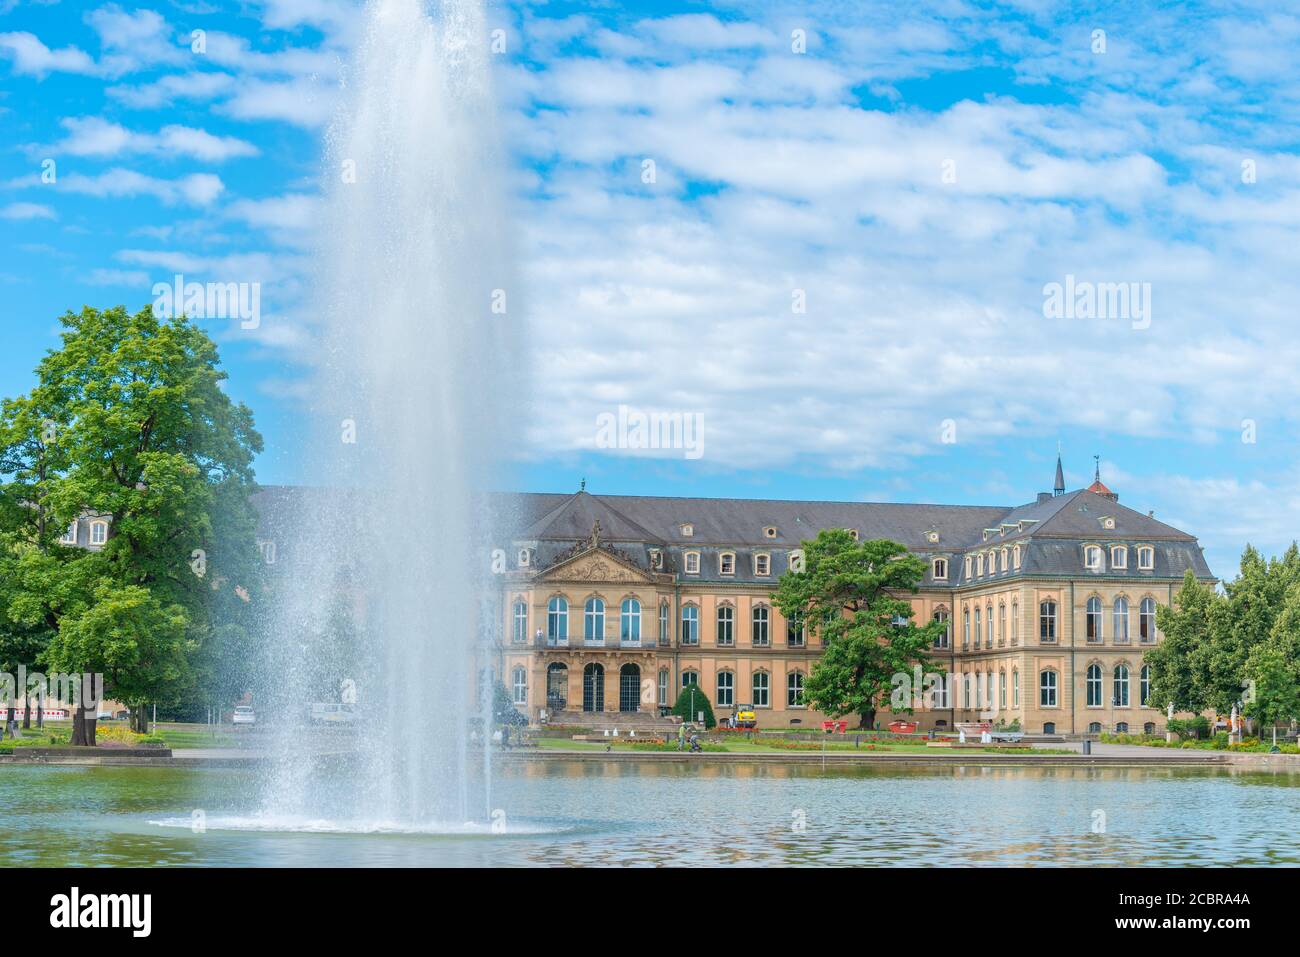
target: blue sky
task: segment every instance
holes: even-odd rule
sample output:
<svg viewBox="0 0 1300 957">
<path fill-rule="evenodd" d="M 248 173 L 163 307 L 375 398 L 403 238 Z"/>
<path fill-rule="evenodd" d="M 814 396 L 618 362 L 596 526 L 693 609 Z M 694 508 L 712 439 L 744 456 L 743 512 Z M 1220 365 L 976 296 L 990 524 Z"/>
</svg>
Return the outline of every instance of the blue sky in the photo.
<svg viewBox="0 0 1300 957">
<path fill-rule="evenodd" d="M 1299 19 L 1286 3 L 953 3 L 489 4 L 488 21 L 506 40 L 493 65 L 520 268 L 534 385 L 511 482 L 522 489 L 627 493 L 1019 504 L 1049 486 L 1059 441 L 1071 488 L 1091 481 L 1094 453 L 1121 501 L 1198 534 L 1217 573 L 1229 574 L 1245 541 L 1276 552 L 1293 538 L 1300 518 L 1300 482 L 1295 467 L 1300 148 L 1297 137 Z M 231 373 L 229 391 L 252 407 L 268 443 L 258 473 L 264 483 L 313 481 L 303 464 L 302 404 L 313 362 L 311 275 L 323 139 L 360 22 L 359 5 L 341 0 L 79 4 L 0 2 L 0 394 L 22 393 L 42 352 L 56 344 L 56 316 L 84 304 L 145 306 L 153 284 L 171 277 L 262 283 L 262 325 L 209 322 Z M 596 418 L 620 406 L 699 415 L 705 427 L 702 457 L 598 448 Z M 1070 275 L 1083 282 L 1150 284 L 1150 321 L 1045 317 L 1043 287 Z M 55 160 L 56 182 L 40 182 L 44 159 Z"/>
</svg>

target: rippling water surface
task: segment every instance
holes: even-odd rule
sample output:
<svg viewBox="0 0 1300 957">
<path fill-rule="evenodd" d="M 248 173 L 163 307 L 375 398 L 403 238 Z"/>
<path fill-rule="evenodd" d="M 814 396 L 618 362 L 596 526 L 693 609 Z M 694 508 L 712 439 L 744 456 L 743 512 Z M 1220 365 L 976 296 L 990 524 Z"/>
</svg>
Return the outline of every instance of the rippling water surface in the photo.
<svg viewBox="0 0 1300 957">
<path fill-rule="evenodd" d="M 0 767 L 0 865 L 151 865 L 327 866 L 756 865 L 1221 865 L 1300 864 L 1300 775 L 1221 769 L 952 768 L 916 769 L 688 766 L 575 762 L 514 763 L 499 770 L 494 793 L 495 821 L 442 822 L 415 829 L 376 822 L 359 806 L 356 829 L 346 821 L 259 817 L 250 773 L 231 769 Z"/>
</svg>

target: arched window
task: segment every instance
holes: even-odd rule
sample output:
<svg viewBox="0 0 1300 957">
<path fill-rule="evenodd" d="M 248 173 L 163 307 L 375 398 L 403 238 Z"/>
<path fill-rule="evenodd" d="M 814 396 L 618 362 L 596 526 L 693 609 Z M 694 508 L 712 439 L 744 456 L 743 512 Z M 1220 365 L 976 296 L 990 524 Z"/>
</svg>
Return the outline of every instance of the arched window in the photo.
<svg viewBox="0 0 1300 957">
<path fill-rule="evenodd" d="M 976 560 L 976 572 L 977 576 L 983 576 L 985 559 L 984 553 L 977 553 Z"/>
<path fill-rule="evenodd" d="M 770 611 L 766 605 L 757 605 L 752 608 L 751 621 L 751 642 L 754 647 L 765 647 L 769 645 L 770 641 L 769 625 Z"/>
<path fill-rule="evenodd" d="M 972 576 L 972 557 L 968 554 L 964 560 L 964 577 L 969 580 Z"/>
<path fill-rule="evenodd" d="M 1012 670 L 1012 707 L 1018 709 L 1020 706 L 1020 698 L 1019 677 L 1018 670 Z"/>
<path fill-rule="evenodd" d="M 1156 727 L 1154 722 L 1146 722 L 1143 727 L 1143 733 L 1147 735 L 1154 735 Z"/>
<path fill-rule="evenodd" d="M 106 543 L 108 535 L 108 523 L 101 521 L 93 521 L 90 526 L 90 545 L 102 546 Z"/>
<path fill-rule="evenodd" d="M 586 600 L 584 616 L 584 641 L 591 643 L 603 643 L 605 635 L 605 604 L 602 598 L 593 597 Z"/>
<path fill-rule="evenodd" d="M 1089 642 L 1101 642 L 1103 637 L 1103 618 L 1102 603 L 1099 597 L 1093 596 L 1088 599 L 1086 605 L 1086 637 Z"/>
<path fill-rule="evenodd" d="M 670 644 L 671 638 L 669 626 L 669 605 L 667 601 L 662 601 L 659 606 L 659 642 L 662 646 Z"/>
<path fill-rule="evenodd" d="M 974 647 L 978 648 L 980 643 L 982 634 L 981 617 L 981 610 L 977 606 L 974 610 L 974 627 L 973 631 Z"/>
<path fill-rule="evenodd" d="M 1139 608 L 1139 636 L 1141 642 L 1150 643 L 1156 641 L 1156 603 L 1154 599 L 1148 596 L 1141 600 Z"/>
<path fill-rule="evenodd" d="M 1128 566 L 1128 551 L 1126 546 L 1122 545 L 1113 545 L 1110 550 L 1111 554 L 1111 565 L 1112 569 L 1121 570 L 1126 570 Z"/>
<path fill-rule="evenodd" d="M 681 627 L 681 641 L 683 645 L 697 645 L 699 640 L 698 625 L 698 608 L 693 605 L 687 605 L 682 608 Z"/>
<path fill-rule="evenodd" d="M 527 671 L 525 667 L 519 666 L 512 669 L 512 700 L 515 705 L 522 707 L 527 705 Z"/>
<path fill-rule="evenodd" d="M 1103 702 L 1102 697 L 1103 693 L 1102 686 L 1102 670 L 1100 665 L 1094 663 L 1088 667 L 1086 679 L 1086 698 L 1087 706 L 1094 707 L 1100 707 Z"/>
<path fill-rule="evenodd" d="M 1113 610 L 1113 634 L 1115 643 L 1127 643 L 1129 639 L 1129 607 L 1128 598 L 1119 597 L 1115 599 Z"/>
<path fill-rule="evenodd" d="M 1116 726 L 1117 733 L 1124 734 L 1129 732 L 1129 726 L 1127 722 L 1119 722 Z"/>
<path fill-rule="evenodd" d="M 1151 685 L 1150 669 L 1149 665 L 1144 664 L 1140 670 L 1140 705 L 1144 707 L 1149 705 Z"/>
<path fill-rule="evenodd" d="M 731 707 L 734 703 L 734 674 L 729 671 L 720 671 L 716 677 L 716 703 L 721 707 Z"/>
<path fill-rule="evenodd" d="M 942 632 L 935 638 L 933 647 L 937 649 L 946 649 L 950 647 L 951 641 L 950 630 L 951 632 L 949 612 L 944 608 L 938 608 L 933 615 L 933 620 L 942 624 L 943 628 Z"/>
<path fill-rule="evenodd" d="M 668 669 L 661 669 L 658 674 L 658 703 L 662 706 L 669 706 L 668 694 L 670 677 Z"/>
<path fill-rule="evenodd" d="M 549 644 L 563 643 L 568 641 L 568 604 L 566 599 L 557 595 L 551 598 L 548 604 L 547 627 L 547 640 Z"/>
<path fill-rule="evenodd" d="M 1114 699 L 1116 707 L 1128 707 L 1130 703 L 1129 686 L 1129 668 L 1122 664 L 1115 667 L 1114 674 Z"/>
<path fill-rule="evenodd" d="M 699 574 L 700 562 L 700 554 L 697 552 L 687 552 L 684 556 L 684 570 L 686 574 Z"/>
<path fill-rule="evenodd" d="M 986 608 L 986 625 L 985 648 L 993 648 L 994 632 L 994 618 L 992 605 L 990 603 Z"/>
<path fill-rule="evenodd" d="M 1018 624 L 1019 620 L 1018 611 L 1018 600 L 1013 600 L 1011 608 L 1011 644 L 1014 645 L 1018 643 Z"/>
<path fill-rule="evenodd" d="M 1046 735 L 1053 735 L 1056 733 L 1055 722 L 1046 722 L 1043 727 L 1043 733 Z"/>
<path fill-rule="evenodd" d="M 932 578 L 936 580 L 946 580 L 948 576 L 948 561 L 944 558 L 935 558 L 932 562 Z"/>
<path fill-rule="evenodd" d="M 726 576 L 731 576 L 735 574 L 735 554 L 732 552 L 725 552 L 720 554 L 719 559 L 719 574 Z"/>
<path fill-rule="evenodd" d="M 992 710 L 994 701 L 994 673 L 990 667 L 987 672 L 985 684 L 985 693 L 984 706 L 988 709 Z"/>
<path fill-rule="evenodd" d="M 528 638 L 528 607 L 525 599 L 519 598 L 513 604 L 513 609 L 512 613 L 513 623 L 512 633 L 514 642 L 526 642 Z"/>
<path fill-rule="evenodd" d="M 1100 722 L 1090 722 L 1087 729 L 1088 733 L 1097 734 L 1101 732 L 1101 726 Z"/>
<path fill-rule="evenodd" d="M 769 675 L 765 672 L 759 671 L 752 674 L 752 690 L 753 704 L 757 707 L 769 707 Z"/>
<path fill-rule="evenodd" d="M 1021 567 L 1022 559 L 1022 550 L 1021 545 L 1018 544 L 1013 547 L 1013 565 L 1015 569 L 1019 569 Z"/>
<path fill-rule="evenodd" d="M 1139 570 L 1154 570 L 1154 548 L 1150 546 L 1140 546 L 1138 549 L 1138 564 Z"/>
<path fill-rule="evenodd" d="M 1040 707 L 1057 707 L 1057 674 L 1054 670 L 1048 669 L 1040 672 Z"/>
<path fill-rule="evenodd" d="M 531 555 L 529 548 L 518 549 L 517 558 L 517 563 L 519 567 L 529 567 Z"/>
<path fill-rule="evenodd" d="M 970 642 L 971 630 L 970 612 L 969 609 L 963 609 L 963 648 L 967 648 Z"/>
<path fill-rule="evenodd" d="M 1057 637 L 1057 607 L 1055 602 L 1051 600 L 1046 600 L 1040 603 L 1040 641 L 1047 642 L 1055 642 Z"/>
<path fill-rule="evenodd" d="M 720 605 L 717 609 L 717 645 L 722 646 L 734 646 L 734 608 L 728 605 Z"/>
<path fill-rule="evenodd" d="M 692 670 L 687 670 L 682 672 L 681 681 L 683 689 L 690 685 L 699 685 L 699 679 L 698 673 Z"/>
<path fill-rule="evenodd" d="M 804 552 L 800 549 L 795 549 L 790 552 L 789 557 L 789 569 L 793 572 L 804 572 Z"/>
<path fill-rule="evenodd" d="M 1005 710 L 1007 705 L 1007 697 L 1006 676 L 1005 671 L 998 671 L 998 705 L 1000 710 Z"/>
<path fill-rule="evenodd" d="M 801 707 L 803 704 L 802 698 L 804 677 L 802 672 L 796 671 L 790 671 L 787 676 L 787 707 Z"/>
<path fill-rule="evenodd" d="M 1103 554 L 1102 549 L 1098 546 L 1090 545 L 1085 547 L 1085 566 L 1087 570 L 1096 571 L 1100 571 L 1104 569 L 1103 560 Z"/>
<path fill-rule="evenodd" d="M 620 625 L 621 641 L 639 643 L 641 636 L 641 602 L 635 598 L 625 598 L 621 604 Z"/>
<path fill-rule="evenodd" d="M 967 674 L 963 676 L 963 707 L 969 710 L 972 706 L 971 699 L 972 701 L 971 674 Z"/>
<path fill-rule="evenodd" d="M 66 531 L 62 535 L 59 540 L 61 544 L 70 545 L 75 545 L 77 540 L 77 532 L 78 522 L 74 519 Z"/>
<path fill-rule="evenodd" d="M 1006 607 L 1005 603 L 999 603 L 998 610 L 998 622 L 997 635 L 999 646 L 1005 643 L 1007 638 L 1006 621 Z"/>
</svg>

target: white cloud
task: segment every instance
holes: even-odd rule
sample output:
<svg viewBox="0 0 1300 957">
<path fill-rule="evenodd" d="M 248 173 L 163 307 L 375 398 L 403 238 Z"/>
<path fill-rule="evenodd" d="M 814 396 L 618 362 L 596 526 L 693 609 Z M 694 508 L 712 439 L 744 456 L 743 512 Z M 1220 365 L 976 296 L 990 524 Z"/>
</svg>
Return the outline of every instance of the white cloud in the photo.
<svg viewBox="0 0 1300 957">
<path fill-rule="evenodd" d="M 80 49 L 70 46 L 55 50 L 48 47 L 33 34 L 26 32 L 0 33 L 0 49 L 12 62 L 12 69 L 15 74 L 43 77 L 52 72 L 91 74 L 96 72 L 96 66 L 92 58 Z"/>
<path fill-rule="evenodd" d="M 15 202 L 0 208 L 0 218 L 11 220 L 56 219 L 57 217 L 53 209 L 46 205 L 27 202 Z"/>
<path fill-rule="evenodd" d="M 316 128 L 325 124 L 332 114 L 334 106 L 334 87 L 308 78 L 285 81 L 250 80 L 240 84 L 235 94 L 219 108 L 222 112 L 239 119 L 281 121 L 307 128 Z"/>
<path fill-rule="evenodd" d="M 174 179 L 161 179 L 118 166 L 98 174 L 70 174 L 60 177 L 58 184 L 61 190 L 104 198 L 151 196 L 168 205 L 182 203 L 201 206 L 210 205 L 224 190 L 223 182 L 215 174 L 197 173 Z"/>
<path fill-rule="evenodd" d="M 156 134 L 134 131 L 99 117 L 68 117 L 59 123 L 68 132 L 64 139 L 52 144 L 29 147 L 32 153 L 104 158 L 128 154 L 149 154 L 165 158 L 186 157 L 209 162 L 218 162 L 233 158 L 259 155 L 259 151 L 251 142 L 234 137 L 214 135 L 200 129 L 176 125 L 165 126 Z"/>
<path fill-rule="evenodd" d="M 235 76 L 220 72 L 192 72 L 166 75 L 153 82 L 137 85 L 121 85 L 108 87 L 105 91 L 107 95 L 132 108 L 139 109 L 154 109 L 180 101 L 204 101 L 213 99 L 228 93 L 236 83 Z"/>
</svg>

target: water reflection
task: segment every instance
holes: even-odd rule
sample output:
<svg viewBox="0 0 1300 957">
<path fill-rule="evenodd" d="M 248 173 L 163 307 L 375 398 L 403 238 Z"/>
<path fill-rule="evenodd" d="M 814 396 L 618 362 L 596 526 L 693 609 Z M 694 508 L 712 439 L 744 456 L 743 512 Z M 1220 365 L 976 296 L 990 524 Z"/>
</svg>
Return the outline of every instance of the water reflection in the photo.
<svg viewBox="0 0 1300 957">
<path fill-rule="evenodd" d="M 183 864 L 369 866 L 737 865 L 1100 866 L 1300 864 L 1300 804 L 1293 799 L 1299 775 L 1225 768 L 834 767 L 827 769 L 782 765 L 655 763 L 584 761 L 513 762 L 502 768 L 494 792 L 511 834 L 320 833 L 224 829 L 222 820 L 237 821 L 252 810 L 249 772 L 111 768 L 6 768 L 0 779 L 0 864 L 29 866 L 45 864 Z M 185 817 L 198 807 L 217 825 L 201 833 L 155 823 Z"/>
</svg>

